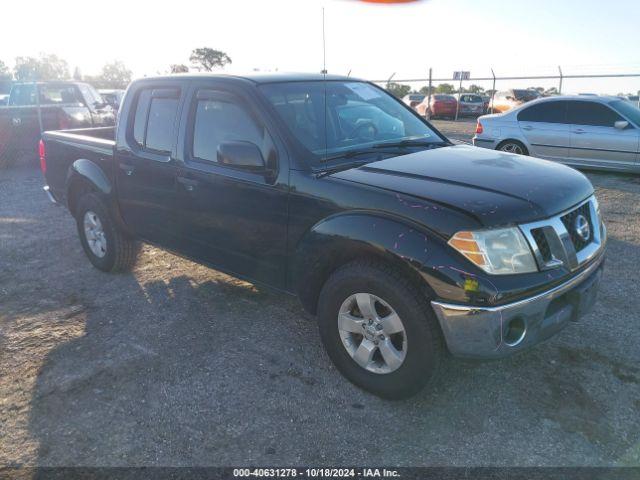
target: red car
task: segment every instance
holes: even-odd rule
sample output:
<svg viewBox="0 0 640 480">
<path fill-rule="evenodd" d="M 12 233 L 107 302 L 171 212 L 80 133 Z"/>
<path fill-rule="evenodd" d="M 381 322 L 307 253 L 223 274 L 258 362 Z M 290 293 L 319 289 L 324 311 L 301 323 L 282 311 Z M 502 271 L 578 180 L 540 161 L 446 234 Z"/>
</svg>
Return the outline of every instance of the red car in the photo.
<svg viewBox="0 0 640 480">
<path fill-rule="evenodd" d="M 427 118 L 441 118 L 445 117 L 454 118 L 456 114 L 457 100 L 452 95 L 436 94 L 431 96 L 430 106 L 428 103 L 428 97 L 420 104 L 415 107 L 417 112 L 421 115 Z"/>
</svg>

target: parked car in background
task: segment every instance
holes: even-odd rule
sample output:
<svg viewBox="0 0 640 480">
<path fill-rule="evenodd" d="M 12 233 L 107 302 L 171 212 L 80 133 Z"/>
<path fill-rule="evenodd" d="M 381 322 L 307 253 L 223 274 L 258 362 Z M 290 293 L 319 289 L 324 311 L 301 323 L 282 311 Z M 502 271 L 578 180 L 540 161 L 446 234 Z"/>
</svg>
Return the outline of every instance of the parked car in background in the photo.
<svg viewBox="0 0 640 480">
<path fill-rule="evenodd" d="M 220 75 L 148 78 L 134 81 L 127 90 L 115 132 L 113 128 L 45 132 L 41 144 L 41 163 L 51 198 L 67 206 L 75 218 L 81 244 L 91 264 L 108 273 L 132 268 L 138 252 L 137 239 L 142 239 L 228 273 L 299 297 L 306 311 L 316 315 L 321 339 L 336 368 L 355 384 L 385 398 L 404 398 L 421 390 L 451 355 L 468 358 L 495 359 L 518 353 L 550 337 L 592 309 L 602 273 L 607 231 L 599 216 L 593 187 L 585 176 L 571 168 L 467 145 L 455 145 L 388 92 L 370 83 L 336 75 L 277 75 L 238 76 Z M 564 221 L 581 226 L 579 238 L 560 227 Z M 201 318 L 201 328 L 208 328 L 209 319 Z"/>
<path fill-rule="evenodd" d="M 481 95 L 481 96 L 483 100 L 483 113 L 488 113 L 489 111 L 489 107 L 491 100 L 491 96 L 487 95 Z"/>
<path fill-rule="evenodd" d="M 636 95 L 630 95 L 623 97 L 623 101 L 624 100 L 633 105 L 640 108 L 640 96 Z"/>
<path fill-rule="evenodd" d="M 496 92 L 491 107 L 494 113 L 501 113 L 523 104 L 541 97 L 541 95 L 537 90 L 523 89 L 513 89 L 509 90 Z"/>
<path fill-rule="evenodd" d="M 576 166 L 640 172 L 640 110 L 628 102 L 615 97 L 562 96 L 539 99 L 504 113 L 479 117 L 473 143 L 477 146 L 548 159 Z"/>
<path fill-rule="evenodd" d="M 428 104 L 428 96 L 418 105 L 415 108 L 418 113 L 426 118 L 454 118 L 456 114 L 456 109 L 457 101 L 455 97 L 451 95 L 441 94 L 431 94 L 430 104 Z"/>
<path fill-rule="evenodd" d="M 457 97 L 458 98 L 459 106 L 458 114 L 461 116 L 476 116 L 481 115 L 485 113 L 484 108 L 484 102 L 481 96 L 477 94 L 462 94 Z"/>
<path fill-rule="evenodd" d="M 404 96 L 402 100 L 405 104 L 411 108 L 415 109 L 415 107 L 421 103 L 425 99 L 425 95 L 421 94 L 409 94 Z"/>
<path fill-rule="evenodd" d="M 115 117 L 113 109 L 105 103 L 96 90 L 89 84 L 77 82 L 57 82 L 17 83 L 12 86 L 6 106 L 0 106 L 0 159 L 6 161 L 26 155 L 37 158 L 37 144 L 42 132 L 46 130 L 109 126 L 115 125 Z"/>
<path fill-rule="evenodd" d="M 98 91 L 102 97 L 105 103 L 111 106 L 114 110 L 118 110 L 124 96 L 125 90 L 123 89 L 100 89 Z"/>
</svg>

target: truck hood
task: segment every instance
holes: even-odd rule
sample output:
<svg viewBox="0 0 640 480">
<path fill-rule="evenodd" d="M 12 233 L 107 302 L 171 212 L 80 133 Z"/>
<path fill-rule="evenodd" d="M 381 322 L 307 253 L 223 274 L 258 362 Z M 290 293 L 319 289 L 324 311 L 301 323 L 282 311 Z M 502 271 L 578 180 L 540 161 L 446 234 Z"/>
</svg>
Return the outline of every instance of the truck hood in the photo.
<svg viewBox="0 0 640 480">
<path fill-rule="evenodd" d="M 582 201 L 593 193 L 593 187 L 586 177 L 572 168 L 553 162 L 465 145 L 456 145 L 404 155 L 370 163 L 361 167 L 335 173 L 333 177 L 377 187 L 437 203 L 469 214 L 485 227 L 529 222 L 552 216 Z"/>
</svg>

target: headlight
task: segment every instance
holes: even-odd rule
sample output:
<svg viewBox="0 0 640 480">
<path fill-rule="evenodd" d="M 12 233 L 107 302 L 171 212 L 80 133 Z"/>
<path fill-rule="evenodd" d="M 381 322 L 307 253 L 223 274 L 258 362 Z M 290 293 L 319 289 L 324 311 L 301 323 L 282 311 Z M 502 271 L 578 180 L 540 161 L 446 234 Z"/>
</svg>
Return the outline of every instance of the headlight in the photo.
<svg viewBox="0 0 640 480">
<path fill-rule="evenodd" d="M 480 268 L 491 274 L 504 274 L 527 273 L 537 271 L 537 266 L 531 251 L 523 235 L 517 227 L 472 232 L 462 231 L 455 234 L 447 243 Z"/>
</svg>

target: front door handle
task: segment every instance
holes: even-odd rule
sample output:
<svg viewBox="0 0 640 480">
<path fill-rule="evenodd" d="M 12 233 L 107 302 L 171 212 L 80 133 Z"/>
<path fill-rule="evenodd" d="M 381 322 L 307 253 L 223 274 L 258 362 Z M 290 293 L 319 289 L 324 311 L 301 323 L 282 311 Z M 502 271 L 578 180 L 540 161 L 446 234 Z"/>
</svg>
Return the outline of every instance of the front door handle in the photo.
<svg viewBox="0 0 640 480">
<path fill-rule="evenodd" d="M 526 125 L 521 128 L 524 130 L 529 131 L 533 129 L 533 127 L 528 125 Z"/>
<path fill-rule="evenodd" d="M 135 169 L 135 168 L 133 165 L 125 163 L 120 163 L 119 166 L 119 168 L 123 170 L 127 176 L 131 176 L 133 173 Z"/>
<path fill-rule="evenodd" d="M 195 190 L 199 183 L 199 181 L 192 179 L 180 176 L 177 177 L 177 182 L 183 185 L 186 190 L 190 192 Z"/>
<path fill-rule="evenodd" d="M 582 134 L 586 133 L 586 131 L 582 129 L 576 129 L 578 130 L 574 130 L 573 133 L 578 134 Z"/>
</svg>

